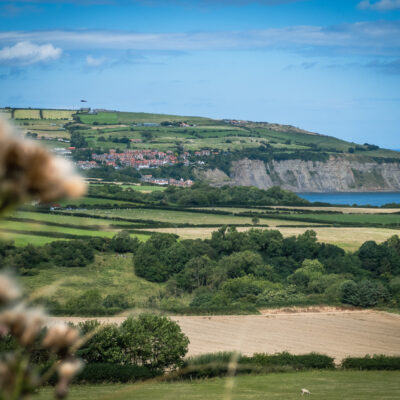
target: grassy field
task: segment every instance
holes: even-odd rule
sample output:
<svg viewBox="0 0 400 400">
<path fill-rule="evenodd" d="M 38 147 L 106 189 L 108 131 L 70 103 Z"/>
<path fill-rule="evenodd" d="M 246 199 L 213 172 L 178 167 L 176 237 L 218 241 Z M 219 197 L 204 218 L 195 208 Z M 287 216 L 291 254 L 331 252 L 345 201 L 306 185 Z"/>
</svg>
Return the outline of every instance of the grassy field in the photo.
<svg viewBox="0 0 400 400">
<path fill-rule="evenodd" d="M 48 222 L 64 224 L 69 224 L 85 226 L 89 226 L 98 225 L 108 229 L 111 224 L 126 225 L 127 227 L 134 228 L 134 224 L 129 222 L 119 221 L 115 221 L 103 219 L 97 219 L 74 216 L 55 214 L 32 212 L 22 211 L 18 211 L 11 215 L 17 218 L 22 218 L 31 219 L 40 222 Z"/>
<path fill-rule="evenodd" d="M 152 283 L 137 277 L 134 273 L 132 259 L 131 255 L 103 254 L 97 254 L 94 262 L 85 267 L 77 267 L 73 268 L 59 267 L 40 269 L 38 275 L 22 277 L 22 282 L 29 295 L 39 291 L 43 297 L 49 297 L 55 299 L 63 304 L 69 300 L 84 293 L 87 289 L 99 289 L 103 297 L 109 294 L 123 294 L 128 302 L 137 306 L 144 306 L 148 296 L 157 295 L 163 286 L 159 284 Z"/>
<path fill-rule="evenodd" d="M 51 236 L 51 233 L 58 233 L 70 235 L 89 236 L 112 237 L 119 231 L 115 229 L 110 229 L 107 227 L 102 228 L 100 227 L 92 230 L 75 228 L 60 226 L 54 226 L 38 223 L 29 222 L 7 221 L 2 221 L 1 226 L 1 230 L 5 231 L 7 230 L 27 232 L 43 232 L 49 236 Z"/>
<path fill-rule="evenodd" d="M 63 200 L 57 203 L 63 207 L 70 205 L 79 206 L 82 204 L 93 205 L 102 204 L 100 205 L 107 204 L 119 204 L 117 205 L 126 204 L 130 204 L 129 201 L 125 201 L 109 199 L 98 198 L 86 197 L 81 197 L 83 198 L 73 199 L 69 199 Z"/>
<path fill-rule="evenodd" d="M 2 232 L 0 229 L 0 239 L 5 240 L 12 240 L 16 246 L 21 247 L 31 244 L 37 246 L 41 246 L 56 240 L 63 240 L 58 238 L 53 238 L 45 236 L 39 236 L 27 234 L 16 233 L 6 232 Z"/>
<path fill-rule="evenodd" d="M 314 213 L 310 214 L 299 214 L 293 215 L 294 218 L 300 220 L 306 219 L 309 220 L 315 220 L 319 222 L 323 221 L 329 223 L 364 223 L 377 225 L 381 225 L 400 224 L 400 214 L 358 214 L 333 214 Z"/>
<path fill-rule="evenodd" d="M 188 211 L 183 211 L 148 209 L 135 208 L 133 209 L 87 210 L 79 211 L 89 215 L 93 215 L 109 217 L 118 217 L 134 219 L 143 219 L 174 223 L 207 224 L 225 225 L 246 224 L 252 224 L 251 217 L 245 217 L 230 215 L 222 215 L 192 212 Z M 265 224 L 269 226 L 275 226 L 278 224 L 293 224 L 297 225 L 302 223 L 274 219 L 260 218 L 259 224 L 261 225 Z M 305 225 L 309 225 L 309 223 L 304 223 Z"/>
<path fill-rule="evenodd" d="M 144 192 L 163 191 L 167 188 L 163 186 L 141 185 L 125 185 L 123 184 L 122 186 L 124 189 L 129 188 L 135 190 Z"/>
<path fill-rule="evenodd" d="M 147 382 L 134 384 L 104 385 L 76 385 L 71 388 L 70 400 L 79 400 L 93 399 L 102 400 L 126 400 L 130 399 L 143 400 L 197 400 L 201 399 L 216 400 L 263 400 L 267 399 L 288 400 L 301 398 L 300 390 L 305 387 L 310 390 L 312 399 L 331 400 L 343 399 L 350 400 L 397 400 L 400 396 L 400 372 L 374 371 L 361 372 L 357 371 L 313 371 L 311 372 L 302 372 L 261 375 L 239 376 L 232 379 L 222 378 L 189 382 L 167 383 Z M 45 400 L 53 398 L 53 388 L 45 388 L 38 395 L 38 400 Z"/>
</svg>

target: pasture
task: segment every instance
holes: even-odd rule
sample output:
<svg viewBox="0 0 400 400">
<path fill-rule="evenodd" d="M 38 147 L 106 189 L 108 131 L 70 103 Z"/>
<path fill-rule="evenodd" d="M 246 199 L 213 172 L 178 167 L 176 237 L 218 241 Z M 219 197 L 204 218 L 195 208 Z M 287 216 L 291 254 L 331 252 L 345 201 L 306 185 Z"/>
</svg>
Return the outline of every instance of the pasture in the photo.
<svg viewBox="0 0 400 400">
<path fill-rule="evenodd" d="M 350 400 L 397 400 L 400 396 L 400 372 L 378 371 L 309 371 L 305 372 L 283 373 L 274 373 L 266 375 L 260 375 L 238 376 L 234 378 L 217 378 L 213 379 L 170 383 L 165 383 L 154 381 L 132 384 L 72 385 L 69 400 L 85 400 L 95 398 L 99 400 L 152 400 L 156 399 L 171 400 L 197 400 L 201 399 L 216 400 L 263 400 L 267 399 L 282 400 L 292 400 L 302 398 L 299 391 L 304 387 L 310 390 L 312 399 L 331 400 L 343 399 Z M 42 389 L 37 397 L 40 400 L 53 399 L 53 388 L 47 387 Z"/>
<path fill-rule="evenodd" d="M 89 289 L 99 289 L 101 293 L 104 297 L 110 294 L 123 294 L 125 299 L 136 307 L 144 307 L 148 298 L 159 293 L 163 285 L 152 283 L 136 276 L 133 271 L 132 260 L 131 255 L 105 254 L 97 254 L 94 262 L 85 267 L 76 267 L 72 268 L 64 267 L 56 267 L 39 269 L 37 274 L 32 276 L 22 276 L 22 283 L 30 296 L 40 293 L 41 297 L 49 298 L 53 298 L 63 304 L 76 297 L 82 294 Z"/>
<path fill-rule="evenodd" d="M 156 209 L 147 209 L 136 208 L 132 209 L 113 209 L 101 210 L 95 209 L 79 211 L 83 212 L 89 216 L 92 215 L 110 217 L 117 217 L 135 219 L 142 219 L 173 223 L 187 223 L 195 225 L 199 225 L 203 224 L 210 225 L 223 225 L 248 224 L 252 225 L 252 218 L 232 215 L 228 215 L 210 214 L 197 212 Z M 279 224 L 291 224 L 290 221 L 279 221 L 275 219 L 269 219 L 260 217 L 259 225 L 266 225 L 271 226 Z M 293 224 L 298 225 L 303 223 L 291 223 Z M 311 225 L 308 223 L 304 223 L 304 225 Z"/>
<path fill-rule="evenodd" d="M 387 213 L 381 214 L 333 214 L 313 213 L 311 214 L 300 214 L 292 215 L 288 218 L 299 220 L 314 220 L 317 222 L 323 222 L 335 224 L 335 223 L 346 224 L 366 224 L 383 225 L 381 226 L 397 224 L 398 226 L 400 223 L 400 214 Z"/>
</svg>

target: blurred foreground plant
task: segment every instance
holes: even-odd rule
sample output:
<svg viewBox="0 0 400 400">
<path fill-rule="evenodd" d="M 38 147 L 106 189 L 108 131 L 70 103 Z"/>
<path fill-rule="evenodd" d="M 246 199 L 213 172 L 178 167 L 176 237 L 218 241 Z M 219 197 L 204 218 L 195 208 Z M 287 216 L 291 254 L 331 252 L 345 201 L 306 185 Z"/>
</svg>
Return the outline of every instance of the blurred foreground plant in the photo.
<svg viewBox="0 0 400 400">
<path fill-rule="evenodd" d="M 1 353 L 0 358 L 0 400 L 21 399 L 35 392 L 37 388 L 46 383 L 51 376 L 57 371 L 58 381 L 55 392 L 57 398 L 63 398 L 67 395 L 69 383 L 81 368 L 82 364 L 80 360 L 73 356 L 80 340 L 79 332 L 74 328 L 62 323 L 56 323 L 52 324 L 48 317 L 41 309 L 27 306 L 23 300 L 21 292 L 12 278 L 3 273 L 0 277 L 0 332 L 1 340 L 5 340 L 7 335 L 11 336 L 15 344 L 12 351 Z M 52 361 L 44 371 L 34 362 L 34 347 L 37 352 L 37 342 L 42 350 L 48 350 L 52 355 Z"/>
<path fill-rule="evenodd" d="M 48 202 L 67 197 L 78 197 L 84 194 L 86 186 L 82 178 L 74 172 L 73 165 L 65 159 L 55 156 L 45 149 L 28 140 L 22 138 L 11 125 L 0 119 L 0 213 L 8 208 L 12 207 L 21 202 L 31 199 Z"/>
<path fill-rule="evenodd" d="M 0 400 L 16 400 L 24 398 L 35 392 L 37 388 L 45 383 L 57 372 L 58 380 L 56 387 L 56 398 L 63 398 L 67 395 L 69 383 L 80 369 L 82 364 L 73 354 L 80 344 L 80 338 L 77 330 L 65 324 L 53 324 L 41 309 L 30 307 L 24 302 L 22 294 L 15 281 L 9 275 L 3 274 L 0 277 L 0 338 L 3 344 L 10 337 L 14 343 L 12 350 L 0 354 Z M 72 164 L 65 160 L 54 156 L 45 149 L 19 136 L 11 125 L 0 119 L 0 214 L 24 201 L 33 200 L 48 202 L 67 197 L 78 197 L 84 194 L 86 186 L 82 178 L 74 172 Z M 49 351 L 52 355 L 51 362 L 43 372 L 33 359 L 38 342 L 40 349 Z"/>
</svg>

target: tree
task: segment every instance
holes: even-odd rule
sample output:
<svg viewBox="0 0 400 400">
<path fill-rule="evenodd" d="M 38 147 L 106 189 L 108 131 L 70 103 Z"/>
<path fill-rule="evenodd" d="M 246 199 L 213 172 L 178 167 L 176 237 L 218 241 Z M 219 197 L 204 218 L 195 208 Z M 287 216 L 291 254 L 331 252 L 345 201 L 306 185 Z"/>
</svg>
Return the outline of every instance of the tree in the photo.
<svg viewBox="0 0 400 400">
<path fill-rule="evenodd" d="M 257 225 L 259 222 L 259 218 L 256 216 L 255 215 L 252 219 L 252 221 L 253 225 Z"/>
<path fill-rule="evenodd" d="M 88 147 L 88 144 L 86 140 L 83 135 L 78 132 L 74 131 L 72 131 L 71 134 L 71 146 L 75 147 L 76 148 L 83 148 Z"/>
<path fill-rule="evenodd" d="M 118 253 L 135 252 L 139 246 L 140 244 L 139 240 L 136 237 L 132 239 L 128 231 L 121 231 L 116 234 L 111 240 L 110 245 L 111 249 Z"/>
<path fill-rule="evenodd" d="M 89 334 L 95 330 L 97 331 L 94 336 L 90 337 L 80 348 L 76 353 L 81 358 L 88 363 L 105 363 L 128 364 L 128 358 L 124 350 L 124 344 L 122 334 L 118 326 L 114 324 L 102 325 L 96 320 L 91 320 L 79 324 L 78 326 L 82 334 L 85 335 Z"/>
<path fill-rule="evenodd" d="M 166 317 L 150 314 L 143 314 L 136 318 L 130 317 L 122 323 L 121 328 L 124 346 L 125 350 L 130 362 L 134 364 L 147 366 L 153 370 L 175 369 L 183 364 L 183 359 L 187 352 L 189 341 L 187 337 L 183 334 L 178 324 Z"/>
</svg>

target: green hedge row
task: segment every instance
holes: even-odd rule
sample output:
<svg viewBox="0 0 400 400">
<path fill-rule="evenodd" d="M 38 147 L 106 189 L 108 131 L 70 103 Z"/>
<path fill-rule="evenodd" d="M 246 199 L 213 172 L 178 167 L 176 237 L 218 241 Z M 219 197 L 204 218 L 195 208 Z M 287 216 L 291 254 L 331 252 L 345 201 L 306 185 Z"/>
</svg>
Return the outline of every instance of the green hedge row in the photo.
<svg viewBox="0 0 400 400">
<path fill-rule="evenodd" d="M 321 354 L 313 353 L 302 355 L 295 355 L 285 352 L 272 355 L 259 353 L 250 357 L 228 352 L 220 352 L 201 355 L 200 356 L 188 358 L 180 371 L 166 378 L 175 379 L 188 379 L 209 378 L 227 375 L 230 361 L 237 360 L 237 365 L 234 371 L 234 375 L 245 374 L 259 373 L 282 372 L 315 369 L 335 369 L 334 358 Z"/>
<path fill-rule="evenodd" d="M 157 374 L 151 371 L 145 366 L 112 364 L 110 363 L 91 363 L 85 365 L 81 372 L 73 379 L 73 383 L 123 383 L 141 381 L 155 377 Z M 57 383 L 57 378 L 56 374 L 53 374 L 48 381 L 49 384 L 53 385 Z M 42 371 L 45 371 L 49 368 L 50 364 L 41 367 Z"/>
<path fill-rule="evenodd" d="M 77 377 L 74 380 L 75 383 L 91 383 L 114 382 L 124 383 L 129 382 L 133 382 L 152 378 L 156 375 L 144 366 L 111 364 L 105 363 L 99 363 L 97 364 L 87 364 Z"/>
<path fill-rule="evenodd" d="M 358 357 L 349 357 L 345 358 L 342 362 L 342 368 L 347 369 L 370 370 L 400 370 L 400 356 L 393 356 L 377 355 L 372 356 Z"/>
</svg>

